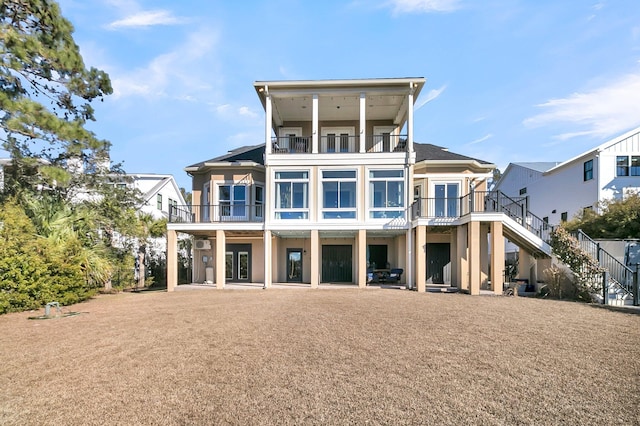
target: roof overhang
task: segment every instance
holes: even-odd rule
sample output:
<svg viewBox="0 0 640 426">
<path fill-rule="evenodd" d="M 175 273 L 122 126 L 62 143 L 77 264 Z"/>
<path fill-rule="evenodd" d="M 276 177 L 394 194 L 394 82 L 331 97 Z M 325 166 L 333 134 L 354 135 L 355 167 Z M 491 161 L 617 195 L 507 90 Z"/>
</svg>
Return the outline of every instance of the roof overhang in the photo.
<svg viewBox="0 0 640 426">
<path fill-rule="evenodd" d="M 391 120 L 397 125 L 403 125 L 407 117 L 407 95 L 412 92 L 414 104 L 427 80 L 422 77 L 411 78 L 363 79 L 341 80 L 255 81 L 254 87 L 265 109 L 267 96 L 271 96 L 274 126 L 279 126 L 286 122 L 311 121 L 314 96 L 318 99 L 318 114 L 325 120 L 356 120 L 360 117 L 361 93 L 366 95 L 367 118 L 371 120 Z"/>
</svg>

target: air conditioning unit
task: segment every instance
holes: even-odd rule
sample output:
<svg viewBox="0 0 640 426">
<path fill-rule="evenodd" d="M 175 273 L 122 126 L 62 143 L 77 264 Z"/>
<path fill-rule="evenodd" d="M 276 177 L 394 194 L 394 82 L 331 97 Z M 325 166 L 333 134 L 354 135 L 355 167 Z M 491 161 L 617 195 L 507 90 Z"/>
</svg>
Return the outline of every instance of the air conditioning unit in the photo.
<svg viewBox="0 0 640 426">
<path fill-rule="evenodd" d="M 210 240 L 196 240 L 195 243 L 195 248 L 198 249 L 211 249 L 211 244 Z"/>
</svg>

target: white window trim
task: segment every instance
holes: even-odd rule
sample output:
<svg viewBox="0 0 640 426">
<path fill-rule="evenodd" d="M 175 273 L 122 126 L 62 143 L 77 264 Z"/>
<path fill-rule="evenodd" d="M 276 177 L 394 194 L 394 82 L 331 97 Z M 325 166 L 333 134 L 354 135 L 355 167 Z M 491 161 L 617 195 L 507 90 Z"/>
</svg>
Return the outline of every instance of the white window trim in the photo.
<svg viewBox="0 0 640 426">
<path fill-rule="evenodd" d="M 355 126 L 338 127 L 334 127 L 328 126 L 326 127 L 322 127 L 321 132 L 321 152 L 328 152 L 327 140 L 327 136 L 331 133 L 335 133 L 337 138 L 339 138 L 339 135 L 345 133 L 349 135 L 349 152 L 355 152 Z"/>
<path fill-rule="evenodd" d="M 387 221 L 390 219 L 406 219 L 407 211 L 408 208 L 407 203 L 408 172 L 405 168 L 389 167 L 371 167 L 366 169 L 366 183 L 365 181 L 366 191 L 365 199 L 366 207 L 366 220 L 377 221 Z M 404 206 L 397 208 L 399 207 L 374 207 L 371 205 L 372 201 L 372 196 L 370 188 L 371 181 L 386 181 L 403 182 L 403 202 Z M 372 171 L 402 171 L 403 175 L 401 178 L 388 178 L 382 179 L 378 178 L 372 179 L 370 175 Z M 381 212 L 387 211 L 392 212 L 397 212 L 401 210 L 402 212 L 401 217 L 377 218 L 372 217 L 372 212 L 376 211 Z M 412 194 L 413 192 L 413 185 L 412 187 Z"/>
<path fill-rule="evenodd" d="M 252 196 L 251 201 L 252 199 L 253 210 L 256 218 L 264 218 L 266 201 L 266 185 L 261 182 L 254 182 L 252 190 Z M 261 204 L 262 208 L 261 215 L 258 211 L 257 192 L 257 188 L 262 188 L 263 199 Z"/>
<path fill-rule="evenodd" d="M 310 213 L 312 208 L 311 189 L 312 174 L 311 170 L 306 168 L 302 169 L 292 168 L 280 168 L 282 169 L 273 170 L 271 175 L 272 187 L 270 194 L 272 202 L 271 203 L 271 210 L 269 213 L 273 221 L 291 221 L 292 219 L 284 219 L 276 216 L 281 213 L 306 213 L 306 218 L 292 220 L 301 221 L 308 221 L 311 217 Z M 280 208 L 277 203 L 277 196 L 278 184 L 280 181 L 297 182 L 307 182 L 307 208 Z M 276 178 L 276 173 L 286 173 L 289 172 L 307 172 L 307 179 L 280 180 Z"/>
<path fill-rule="evenodd" d="M 358 217 L 358 207 L 359 173 L 358 169 L 341 167 L 339 168 L 323 168 L 318 171 L 318 177 L 319 181 L 318 188 L 318 193 L 317 200 L 318 198 L 319 216 L 320 220 L 329 222 L 340 221 L 357 221 Z M 349 171 L 355 172 L 355 178 L 341 179 L 340 182 L 355 182 L 355 199 L 356 205 L 352 208 L 324 208 L 324 184 L 325 180 L 322 173 L 326 171 Z M 354 212 L 354 218 L 324 218 L 324 212 Z M 330 178 L 329 181 L 337 181 L 333 178 Z"/>
<path fill-rule="evenodd" d="M 390 133 L 390 145 L 389 149 L 391 152 L 395 148 L 394 141 L 397 145 L 397 138 L 395 137 L 397 134 L 397 126 L 373 126 L 373 133 L 371 137 L 374 138 L 381 135 L 385 133 Z M 384 152 L 383 147 L 382 149 L 383 139 L 375 142 L 372 147 L 374 152 Z"/>
<path fill-rule="evenodd" d="M 463 196 L 462 191 L 463 187 L 464 179 L 443 179 L 441 180 L 430 180 L 429 184 L 429 188 L 428 199 L 435 199 L 435 189 L 436 185 L 458 184 L 458 199 Z M 432 206 L 428 206 L 429 209 L 434 209 L 434 211 L 430 211 L 427 213 L 431 216 L 435 216 L 435 201 Z M 462 215 L 460 211 L 458 211 L 458 216 Z M 447 197 L 444 198 L 447 199 Z"/>
<path fill-rule="evenodd" d="M 246 198 L 251 196 L 251 190 L 250 185 L 244 183 L 240 183 L 232 181 L 216 181 L 215 184 L 216 189 L 214 197 L 215 201 L 214 203 L 218 208 L 217 214 L 219 219 L 222 217 L 229 218 L 246 219 L 248 211 L 248 207 L 250 204 Z M 227 200 L 231 203 L 230 205 L 230 213 L 234 212 L 233 207 L 235 201 L 239 201 L 233 198 L 233 188 L 237 186 L 241 186 L 245 187 L 245 196 L 244 200 L 245 210 L 245 215 L 237 216 L 231 214 L 227 216 L 222 216 L 221 204 L 222 200 L 220 200 L 219 196 L 220 186 L 231 186 L 231 200 Z"/>
</svg>

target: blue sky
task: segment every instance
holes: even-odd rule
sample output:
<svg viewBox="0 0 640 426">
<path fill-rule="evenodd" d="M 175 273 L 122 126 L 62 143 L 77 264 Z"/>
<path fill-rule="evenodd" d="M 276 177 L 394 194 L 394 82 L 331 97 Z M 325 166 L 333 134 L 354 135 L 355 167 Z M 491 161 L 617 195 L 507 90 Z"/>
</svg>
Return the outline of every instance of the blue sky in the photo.
<svg viewBox="0 0 640 426">
<path fill-rule="evenodd" d="M 59 0 L 63 13 L 75 26 L 74 36 L 87 65 L 106 70 L 111 78 L 115 94 L 95 105 L 97 121 L 89 127 L 112 144 L 112 159 L 131 173 L 173 173 L 179 185 L 190 189 L 190 179 L 183 169 L 188 165 L 223 154 L 230 149 L 263 142 L 264 112 L 252 85 L 255 80 L 277 80 L 424 77 L 428 80 L 417 102 L 415 117 L 415 141 L 448 147 L 452 151 L 495 163 L 502 170 L 512 161 L 563 161 L 640 125 L 640 1 L 520 0 L 361 0 L 331 1 L 275 0 L 271 1 L 161 0 Z"/>
</svg>

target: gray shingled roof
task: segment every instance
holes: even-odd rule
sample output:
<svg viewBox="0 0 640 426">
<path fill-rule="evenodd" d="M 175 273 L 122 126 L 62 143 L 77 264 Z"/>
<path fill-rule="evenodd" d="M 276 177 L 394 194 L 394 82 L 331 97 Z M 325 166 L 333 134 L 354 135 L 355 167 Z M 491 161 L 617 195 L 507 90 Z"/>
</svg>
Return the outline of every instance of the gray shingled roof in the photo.
<svg viewBox="0 0 640 426">
<path fill-rule="evenodd" d="M 188 166 L 187 169 L 203 167 L 206 164 L 221 162 L 230 162 L 251 161 L 260 164 L 264 164 L 264 160 L 265 144 L 246 146 L 229 151 L 227 154 Z M 493 164 L 486 161 L 474 158 L 451 152 L 446 148 L 430 144 L 414 143 L 414 149 L 416 153 L 416 161 L 454 161 L 467 160 L 476 161 L 481 164 Z"/>
<path fill-rule="evenodd" d="M 489 165 L 493 163 L 474 158 L 451 152 L 446 148 L 430 144 L 418 143 L 414 142 L 414 150 L 416 153 L 416 162 L 437 160 L 442 161 L 450 161 L 471 160 L 476 161 L 481 164 L 485 164 Z"/>
<path fill-rule="evenodd" d="M 188 166 L 187 169 L 203 167 L 206 164 L 220 162 L 232 162 L 251 161 L 260 164 L 264 164 L 265 144 L 259 144 L 261 145 L 245 146 L 230 151 L 226 154 Z"/>
</svg>

